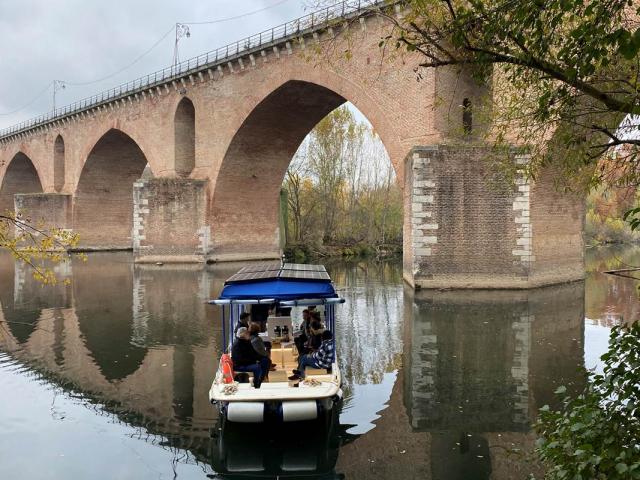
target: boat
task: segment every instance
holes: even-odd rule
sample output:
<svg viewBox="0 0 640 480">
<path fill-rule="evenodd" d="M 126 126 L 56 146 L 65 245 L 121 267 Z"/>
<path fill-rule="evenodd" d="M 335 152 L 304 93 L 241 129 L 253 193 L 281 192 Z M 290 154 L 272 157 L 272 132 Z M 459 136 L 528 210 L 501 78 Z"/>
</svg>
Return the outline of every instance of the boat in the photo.
<svg viewBox="0 0 640 480">
<path fill-rule="evenodd" d="M 221 418 L 227 421 L 240 423 L 297 422 L 328 418 L 342 399 L 341 378 L 336 356 L 331 367 L 327 369 L 305 369 L 305 381 L 289 381 L 290 373 L 298 367 L 297 350 L 294 341 L 294 332 L 298 330 L 290 312 L 301 314 L 299 307 L 308 308 L 314 307 L 321 313 L 326 329 L 332 332 L 335 352 L 335 307 L 345 301 L 337 293 L 329 275 L 323 265 L 287 263 L 283 262 L 264 262 L 243 267 L 226 281 L 218 298 L 208 302 L 222 308 L 222 354 L 218 369 L 209 392 L 210 402 L 219 407 Z M 270 312 L 266 322 L 266 332 L 262 333 L 263 339 L 271 342 L 271 360 L 276 366 L 276 371 L 269 372 L 269 379 L 258 388 L 254 388 L 253 379 L 246 374 L 231 371 L 228 360 L 237 323 L 242 312 L 256 311 Z"/>
</svg>

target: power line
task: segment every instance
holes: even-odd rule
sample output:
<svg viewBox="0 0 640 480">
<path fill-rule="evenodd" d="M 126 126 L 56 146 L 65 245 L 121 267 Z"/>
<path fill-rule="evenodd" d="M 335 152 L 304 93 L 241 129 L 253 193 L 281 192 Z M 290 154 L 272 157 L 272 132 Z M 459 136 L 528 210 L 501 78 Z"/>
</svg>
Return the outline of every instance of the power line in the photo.
<svg viewBox="0 0 640 480">
<path fill-rule="evenodd" d="M 137 63 L 150 53 L 164 40 L 173 32 L 176 27 L 175 25 L 168 30 L 152 45 L 145 51 L 131 62 L 117 71 L 98 79 L 82 82 L 58 81 L 70 86 L 86 86 L 105 81 L 118 75 L 131 67 Z M 226 22 L 243 18 L 274 8 L 289 1 L 290 0 L 280 0 L 270 5 L 253 11 L 229 17 L 206 21 L 194 22 L 180 22 L 180 24 L 187 25 L 208 25 Z M 6 116 L 14 114 L 31 106 L 45 94 L 48 90 L 54 86 L 54 81 L 49 84 L 27 103 L 18 108 L 8 112 L 1 112 L 0 116 Z"/>
<path fill-rule="evenodd" d="M 83 82 L 64 82 L 68 85 L 75 86 L 84 86 L 102 82 L 114 77 L 128 69 L 137 63 L 154 50 L 177 26 L 174 25 L 162 35 L 162 37 L 158 40 L 149 48 L 130 63 L 117 71 L 106 76 L 95 80 Z M 289 1 L 290 0 L 279 0 L 278 2 L 263 8 L 237 15 L 229 17 L 214 20 L 198 22 L 180 22 L 175 25 L 200 25 L 221 23 L 238 19 L 253 15 L 270 9 Z"/>
<path fill-rule="evenodd" d="M 173 25 L 166 33 L 149 48 L 143 53 L 130 63 L 124 67 L 113 73 L 101 78 L 95 80 L 84 82 L 66 82 L 66 84 L 74 86 L 84 86 L 89 85 L 107 80 L 121 73 L 137 63 L 143 58 L 147 55 L 159 45 L 169 34 L 173 32 L 174 28 Z"/>
<path fill-rule="evenodd" d="M 27 108 L 37 101 L 39 99 L 53 86 L 53 82 L 51 82 L 42 90 L 26 104 L 14 110 L 8 112 L 4 112 L 0 113 L 0 116 L 6 116 L 11 115 Z"/>
<path fill-rule="evenodd" d="M 289 1 L 290 0 L 281 0 L 273 4 L 250 12 L 225 18 L 217 19 L 208 21 L 190 22 L 179 22 L 180 24 L 187 25 L 200 25 L 221 23 L 238 19 L 253 15 L 270 9 L 280 5 Z"/>
</svg>

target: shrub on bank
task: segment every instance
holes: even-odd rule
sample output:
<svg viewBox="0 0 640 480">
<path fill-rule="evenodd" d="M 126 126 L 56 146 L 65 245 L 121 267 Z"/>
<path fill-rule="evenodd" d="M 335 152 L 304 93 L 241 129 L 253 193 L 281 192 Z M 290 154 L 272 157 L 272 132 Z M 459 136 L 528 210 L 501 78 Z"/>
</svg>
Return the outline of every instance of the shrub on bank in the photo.
<svg viewBox="0 0 640 480">
<path fill-rule="evenodd" d="M 636 241 L 639 239 L 638 234 L 633 232 L 628 225 L 622 218 L 612 217 L 604 217 L 598 214 L 595 209 L 589 208 L 586 215 L 585 230 L 585 237 L 588 244 L 596 244 L 625 243 Z"/>
<path fill-rule="evenodd" d="M 537 451 L 548 468 L 545 478 L 549 480 L 590 479 L 640 479 L 640 323 L 636 322 L 630 326 L 618 326 L 613 328 L 610 335 L 608 352 L 601 357 L 604 367 L 602 374 L 590 373 L 587 387 L 577 396 L 566 395 L 566 387 L 561 387 L 555 392 L 564 397 L 560 409 L 552 409 L 547 405 L 541 409 L 536 429 L 540 437 L 537 443 Z"/>
</svg>

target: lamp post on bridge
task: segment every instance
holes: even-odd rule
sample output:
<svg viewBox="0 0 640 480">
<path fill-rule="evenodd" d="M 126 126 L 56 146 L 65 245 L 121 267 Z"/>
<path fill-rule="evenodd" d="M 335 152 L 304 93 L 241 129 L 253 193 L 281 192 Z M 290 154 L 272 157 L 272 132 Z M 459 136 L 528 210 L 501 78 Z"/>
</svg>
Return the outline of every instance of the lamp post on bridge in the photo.
<svg viewBox="0 0 640 480">
<path fill-rule="evenodd" d="M 55 114 L 56 106 L 56 95 L 58 91 L 66 88 L 66 82 L 62 80 L 53 80 L 53 111 Z"/>
<path fill-rule="evenodd" d="M 173 66 L 176 67 L 178 63 L 178 44 L 180 39 L 186 36 L 188 39 L 190 36 L 190 31 L 188 25 L 179 23 L 175 23 L 175 39 L 173 61 Z"/>
</svg>

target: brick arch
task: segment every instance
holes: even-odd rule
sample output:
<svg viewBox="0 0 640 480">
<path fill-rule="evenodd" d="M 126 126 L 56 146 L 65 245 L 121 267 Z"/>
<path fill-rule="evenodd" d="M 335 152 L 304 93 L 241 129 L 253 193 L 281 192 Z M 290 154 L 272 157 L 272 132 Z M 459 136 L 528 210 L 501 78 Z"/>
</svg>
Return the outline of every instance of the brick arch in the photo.
<svg viewBox="0 0 640 480">
<path fill-rule="evenodd" d="M 372 98 L 369 92 L 372 86 L 368 84 L 366 78 L 360 78 L 328 71 L 320 68 L 309 68 L 304 70 L 298 69 L 290 73 L 288 81 L 301 81 L 319 85 L 336 93 L 355 106 L 369 121 L 385 147 L 398 179 L 403 179 L 403 162 L 410 148 L 406 146 L 402 137 L 408 133 L 402 130 L 402 125 L 392 120 L 378 100 Z"/>
<path fill-rule="evenodd" d="M 279 231 L 278 227 L 279 193 L 287 167 L 302 141 L 318 122 L 333 110 L 346 102 L 348 98 L 335 90 L 314 82 L 288 79 L 262 98 L 244 119 L 231 140 L 216 175 L 211 208 L 211 220 L 214 256 L 220 259 L 231 258 L 242 253 L 243 243 L 254 246 L 253 255 L 262 258 L 277 257 L 279 253 Z M 367 108 L 366 100 L 355 103 L 366 117 L 369 111 L 376 117 L 374 125 L 386 146 L 385 140 L 394 146 L 394 154 L 401 150 L 395 134 L 374 108 Z M 401 179 L 401 165 L 396 155 L 394 166 Z"/>
<path fill-rule="evenodd" d="M 0 213 L 11 212 L 15 212 L 14 203 L 14 195 L 21 193 L 39 193 L 43 192 L 42 182 L 39 173 L 30 157 L 21 151 L 18 151 L 7 164 L 0 187 Z"/>
<path fill-rule="evenodd" d="M 133 224 L 133 183 L 141 177 L 148 163 L 146 157 L 140 147 L 130 136 L 118 129 L 111 129 L 98 140 L 86 158 L 75 189 L 73 211 L 73 228 L 79 234 L 81 245 L 85 247 L 120 248 L 132 248 L 131 231 Z"/>
<path fill-rule="evenodd" d="M 52 172 L 48 164 L 51 158 L 42 149 L 30 142 L 11 144 L 0 156 L 0 184 L 2 184 L 5 173 L 13 160 L 18 154 L 22 154 L 28 157 L 36 171 L 41 184 L 44 190 L 48 191 L 47 186 L 53 183 L 52 176 Z"/>
<path fill-rule="evenodd" d="M 121 125 L 120 121 L 110 121 L 95 130 L 91 129 L 86 132 L 86 140 L 81 141 L 74 154 L 72 179 L 73 177 L 73 192 L 77 190 L 80 179 L 86 164 L 91 154 L 99 143 L 111 132 L 116 131 L 122 133 L 131 139 L 146 158 L 151 170 L 155 174 L 163 170 L 162 164 L 157 161 L 157 150 L 153 148 L 152 138 L 149 138 L 148 132 L 154 129 L 145 123 L 145 130 L 136 129 Z M 68 161 L 67 165 L 69 168 L 70 164 Z M 71 157 L 71 148 L 69 152 Z"/>
</svg>

